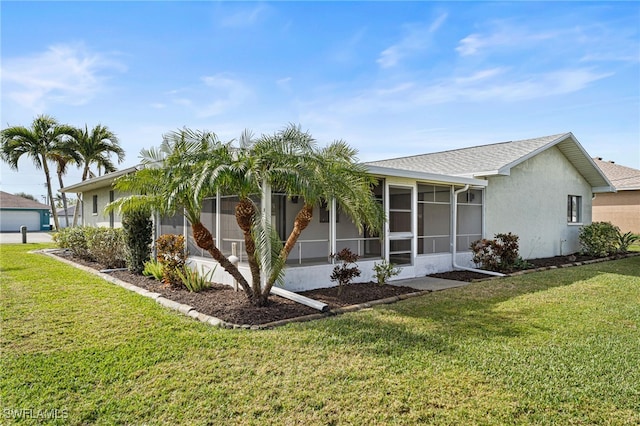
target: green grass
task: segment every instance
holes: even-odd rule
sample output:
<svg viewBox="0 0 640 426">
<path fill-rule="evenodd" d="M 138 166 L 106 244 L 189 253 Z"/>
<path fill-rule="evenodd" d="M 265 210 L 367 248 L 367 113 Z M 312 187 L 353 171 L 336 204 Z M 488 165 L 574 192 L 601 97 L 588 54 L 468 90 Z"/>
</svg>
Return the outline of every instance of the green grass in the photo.
<svg viewBox="0 0 640 426">
<path fill-rule="evenodd" d="M 46 420 L 49 424 L 414 424 L 579 424 L 628 425 L 640 423 L 640 257 L 483 282 L 372 309 L 313 322 L 296 324 L 272 330 L 250 331 L 216 329 L 166 309 L 149 300 L 39 254 L 28 254 L 22 245 L 0 246 L 1 294 L 0 423 L 38 423 L 28 416 L 66 417 Z M 19 418 L 11 418 L 15 410 L 29 410 Z"/>
</svg>

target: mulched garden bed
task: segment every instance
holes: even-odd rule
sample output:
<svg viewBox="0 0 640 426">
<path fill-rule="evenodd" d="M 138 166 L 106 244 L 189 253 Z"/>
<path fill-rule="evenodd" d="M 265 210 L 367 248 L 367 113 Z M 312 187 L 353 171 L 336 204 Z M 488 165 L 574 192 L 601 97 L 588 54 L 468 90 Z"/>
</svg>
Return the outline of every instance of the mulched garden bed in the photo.
<svg viewBox="0 0 640 426">
<path fill-rule="evenodd" d="M 115 271 L 108 274 L 120 280 L 155 293 L 161 294 L 164 298 L 193 307 L 199 312 L 232 324 L 251 325 L 258 325 L 307 316 L 320 313 L 315 309 L 281 297 L 272 295 L 267 306 L 257 307 L 250 305 L 242 289 L 236 292 L 229 286 L 214 283 L 211 288 L 198 293 L 190 292 L 184 288 L 167 287 L 154 279 L 124 271 Z M 332 309 L 365 303 L 416 292 L 413 288 L 401 286 L 381 285 L 374 283 L 361 283 L 345 286 L 338 297 L 338 287 L 316 289 L 299 293 L 312 299 L 324 302 Z M 560 266 L 597 259 L 596 257 L 571 255 L 529 260 L 533 268 Z M 451 271 L 429 275 L 435 277 L 468 282 L 481 279 L 487 279 L 488 275 L 469 271 Z M 100 270 L 105 268 L 98 263 L 75 258 L 67 251 L 57 251 L 53 253 L 75 263 Z"/>
<path fill-rule="evenodd" d="M 183 288 L 167 287 L 157 280 L 125 271 L 113 271 L 109 275 L 136 286 L 157 293 L 170 300 L 191 306 L 200 312 L 233 324 L 260 325 L 282 320 L 318 314 L 318 310 L 281 297 L 272 295 L 269 299 L 269 304 L 264 307 L 256 307 L 249 304 L 245 295 L 241 289 L 236 292 L 232 287 L 214 283 L 211 288 L 194 294 Z M 341 295 L 337 296 L 337 287 L 319 289 L 298 293 L 313 299 L 321 301 L 328 304 L 330 309 L 338 308 L 416 292 L 414 288 L 388 285 L 379 285 L 375 283 L 362 283 L 349 285 L 344 287 Z M 68 252 L 59 251 L 54 254 L 74 262 L 98 270 L 105 268 L 97 263 L 75 258 Z"/>
<path fill-rule="evenodd" d="M 601 258 L 586 255 L 574 254 L 575 255 L 559 256 L 526 260 L 531 265 L 529 269 L 556 267 L 593 260 L 599 259 Z M 489 275 L 471 271 L 457 270 L 459 271 L 454 271 L 432 274 L 428 276 L 461 281 L 470 282 L 477 280 L 487 279 Z"/>
</svg>

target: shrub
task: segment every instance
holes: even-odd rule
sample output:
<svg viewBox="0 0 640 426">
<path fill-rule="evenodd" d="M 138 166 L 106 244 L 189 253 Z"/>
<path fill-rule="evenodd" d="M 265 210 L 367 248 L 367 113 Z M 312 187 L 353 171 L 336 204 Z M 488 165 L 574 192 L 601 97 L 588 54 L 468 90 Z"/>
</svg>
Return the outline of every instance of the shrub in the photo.
<svg viewBox="0 0 640 426">
<path fill-rule="evenodd" d="M 123 214 L 122 223 L 124 235 L 124 239 L 127 250 L 126 263 L 129 270 L 134 273 L 141 274 L 145 267 L 145 263 L 150 259 L 151 251 L 151 244 L 153 239 L 152 232 L 152 222 L 149 210 L 142 209 L 137 211 Z"/>
<path fill-rule="evenodd" d="M 356 277 L 360 276 L 361 272 L 355 263 L 360 257 L 347 248 L 344 248 L 336 254 L 332 254 L 331 257 L 341 262 L 341 264 L 335 266 L 330 277 L 331 281 L 337 281 L 339 285 L 338 296 L 340 296 L 344 285 L 348 285 Z"/>
<path fill-rule="evenodd" d="M 86 227 L 73 227 L 71 228 L 64 228 L 54 234 L 53 239 L 58 247 L 70 250 L 73 256 L 87 260 L 94 260 L 91 255 L 87 245 L 86 232 Z"/>
<path fill-rule="evenodd" d="M 622 253 L 626 253 L 629 251 L 629 247 L 640 239 L 640 235 L 636 235 L 631 232 L 628 232 L 622 235 L 619 231 L 618 240 L 618 252 Z"/>
<path fill-rule="evenodd" d="M 483 239 L 472 242 L 470 248 L 473 253 L 473 262 L 485 269 L 493 271 L 501 271 L 503 272 L 512 270 L 522 266 L 521 259 L 518 252 L 519 249 L 518 236 L 509 232 L 508 234 L 501 233 L 495 235 L 493 240 Z"/>
<path fill-rule="evenodd" d="M 123 235 L 123 230 L 120 228 L 92 227 L 84 227 L 87 246 L 91 256 L 94 260 L 107 268 L 119 268 L 124 267 L 125 263 L 126 253 Z"/>
<path fill-rule="evenodd" d="M 380 263 L 374 263 L 373 269 L 376 276 L 377 282 L 378 284 L 382 285 L 386 284 L 389 279 L 393 276 L 400 274 L 400 269 L 396 267 L 394 263 L 388 263 L 385 259 Z"/>
<path fill-rule="evenodd" d="M 215 268 L 211 270 L 207 273 L 204 273 L 204 268 L 201 269 L 201 275 L 195 270 L 186 265 L 182 270 L 176 270 L 177 275 L 181 278 L 182 282 L 187 289 L 191 292 L 198 292 L 210 287 L 211 285 L 211 280 L 215 270 Z"/>
<path fill-rule="evenodd" d="M 154 259 L 150 259 L 149 261 L 145 262 L 143 271 L 142 272 L 143 276 L 152 277 L 159 281 L 163 279 L 163 267 L 161 263 Z"/>
<path fill-rule="evenodd" d="M 168 286 L 178 286 L 183 283 L 177 271 L 182 270 L 186 263 L 186 257 L 184 236 L 175 234 L 163 234 L 156 240 L 157 254 L 157 261 L 162 264 L 163 270 L 163 283 Z"/>
<path fill-rule="evenodd" d="M 615 254 L 618 250 L 620 232 L 619 228 L 608 222 L 594 222 L 589 225 L 583 226 L 580 231 L 579 238 L 582 248 L 582 253 L 596 257 L 603 257 Z"/>
</svg>

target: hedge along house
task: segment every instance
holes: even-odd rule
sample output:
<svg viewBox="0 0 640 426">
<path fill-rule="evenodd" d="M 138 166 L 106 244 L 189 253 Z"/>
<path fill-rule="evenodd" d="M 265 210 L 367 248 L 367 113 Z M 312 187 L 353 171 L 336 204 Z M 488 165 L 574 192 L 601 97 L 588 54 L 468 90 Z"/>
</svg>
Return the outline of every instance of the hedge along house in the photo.
<svg viewBox="0 0 640 426">
<path fill-rule="evenodd" d="M 366 163 L 370 173 L 378 178 L 379 184 L 372 189 L 377 199 L 383 204 L 387 219 L 382 237 L 358 233 L 357 228 L 332 200 L 315 208 L 312 222 L 302 234 L 289 257 L 284 286 L 289 290 L 300 291 L 334 285 L 329 278 L 334 266 L 330 255 L 346 247 L 361 256 L 358 265 L 362 273 L 358 281 L 376 280 L 372 267 L 384 259 L 399 266 L 402 272 L 395 279 L 411 278 L 462 267 L 474 267 L 469 246 L 472 241 L 499 233 L 511 232 L 520 236 L 521 256 L 528 258 L 545 257 L 575 252 L 579 249 L 578 236 L 580 225 L 590 223 L 592 193 L 611 190 L 611 185 L 571 133 L 546 137 Z M 240 258 L 239 269 L 250 281 L 250 274 L 243 246 L 244 240 L 235 218 L 236 195 L 217 194 L 205 201 L 201 221 L 211 232 L 217 245 L 226 256 L 236 255 Z M 283 241 L 291 230 L 302 201 L 273 191 L 264 207 L 259 197 L 253 199 L 259 207 L 271 211 L 271 219 Z M 198 268 L 213 269 L 216 262 L 194 244 L 190 226 L 181 214 L 170 218 L 156 218 L 156 234 L 174 233 L 186 235 L 191 260 Z M 103 189 L 86 181 L 85 188 L 93 188 L 84 197 L 109 193 L 102 180 Z M 221 268 L 216 268 L 214 278 L 218 282 L 233 284 L 232 278 Z"/>
<path fill-rule="evenodd" d="M 0 232 L 20 232 L 22 226 L 26 226 L 29 232 L 48 231 L 51 229 L 50 222 L 51 213 L 50 206 L 23 197 L 0 191 Z"/>
</svg>

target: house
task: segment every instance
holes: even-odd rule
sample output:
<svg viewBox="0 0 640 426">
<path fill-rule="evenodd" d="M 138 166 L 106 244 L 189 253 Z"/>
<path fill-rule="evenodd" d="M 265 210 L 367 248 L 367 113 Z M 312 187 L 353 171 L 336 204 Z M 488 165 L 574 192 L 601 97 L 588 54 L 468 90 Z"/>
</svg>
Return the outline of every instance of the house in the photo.
<svg viewBox="0 0 640 426">
<path fill-rule="evenodd" d="M 610 222 L 619 227 L 622 233 L 631 232 L 636 234 L 640 234 L 640 170 L 635 169 L 616 164 L 610 161 L 605 161 L 601 158 L 594 158 L 595 163 L 603 172 L 611 182 L 616 189 L 616 193 L 605 193 L 597 194 L 593 202 L 593 221 L 603 221 Z"/>
<path fill-rule="evenodd" d="M 361 256 L 358 265 L 362 273 L 360 281 L 375 280 L 373 265 L 384 259 L 399 266 L 401 271 L 395 279 L 411 278 L 462 267 L 472 267 L 470 245 L 472 241 L 499 233 L 513 232 L 520 237 L 520 254 L 526 258 L 540 258 L 576 252 L 579 248 L 578 233 L 581 225 L 591 223 L 592 194 L 613 191 L 612 185 L 571 133 L 370 162 L 365 164 L 371 174 L 378 178 L 378 184 L 372 191 L 383 206 L 387 217 L 382 238 L 357 232 L 357 228 L 340 210 L 340 206 L 331 201 L 316 208 L 312 222 L 302 234 L 289 257 L 284 286 L 289 290 L 300 291 L 333 285 L 329 279 L 333 266 L 330 255 L 346 247 Z M 234 195 L 219 194 L 205 201 L 201 221 L 211 232 L 218 247 L 226 255 L 236 254 L 240 259 L 239 270 L 250 280 L 248 265 L 244 261 L 243 236 L 235 220 L 234 209 L 238 199 Z M 177 233 L 187 236 L 189 253 L 193 262 L 213 271 L 216 262 L 194 244 L 190 227 L 183 215 L 169 218 L 156 218 L 156 234 Z M 273 192 L 269 201 L 272 219 L 283 239 L 290 233 L 295 215 L 300 209 L 297 198 Z M 84 200 L 114 192 L 104 184 L 114 181 L 103 177 L 101 182 L 88 181 L 65 189 L 83 193 Z M 216 268 L 214 280 L 232 285 L 232 278 L 221 268 Z M 84 212 L 86 218 L 100 215 L 98 202 L 98 213 Z"/>
<path fill-rule="evenodd" d="M 26 226 L 28 231 L 48 231 L 51 229 L 50 224 L 50 207 L 42 203 L 19 196 L 0 191 L 0 232 L 20 232 L 21 226 Z"/>
<path fill-rule="evenodd" d="M 124 195 L 113 188 L 113 182 L 119 177 L 127 174 L 134 173 L 138 170 L 138 166 L 129 168 L 95 177 L 79 183 L 65 187 L 59 191 L 71 194 L 78 194 L 80 203 L 79 217 L 83 218 L 77 222 L 85 226 L 110 227 L 112 228 L 121 226 L 121 219 L 119 215 L 113 212 L 106 214 L 104 210 L 107 204 Z M 63 220 L 60 218 L 60 225 L 63 226 Z"/>
<path fill-rule="evenodd" d="M 58 216 L 60 228 L 64 228 L 72 226 L 74 218 L 74 214 L 76 209 L 76 205 L 75 201 L 73 202 L 69 202 L 66 212 L 64 208 L 59 209 L 56 211 Z M 81 209 L 79 209 L 79 213 L 77 221 L 78 224 L 82 224 L 82 216 Z"/>
</svg>

